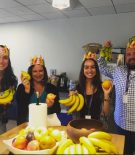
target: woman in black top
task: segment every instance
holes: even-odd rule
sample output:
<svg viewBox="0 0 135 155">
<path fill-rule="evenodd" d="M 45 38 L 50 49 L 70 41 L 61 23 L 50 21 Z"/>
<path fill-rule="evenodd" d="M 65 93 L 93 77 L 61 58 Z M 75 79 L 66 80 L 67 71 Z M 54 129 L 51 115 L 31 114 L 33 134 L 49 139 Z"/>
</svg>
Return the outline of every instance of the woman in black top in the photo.
<svg viewBox="0 0 135 155">
<path fill-rule="evenodd" d="M 4 45 L 0 45 L 0 134 L 4 133 L 6 130 L 6 124 L 8 120 L 7 113 L 7 112 L 10 107 L 10 103 L 12 102 L 14 95 L 15 90 L 17 85 L 17 79 L 15 75 L 14 74 L 11 64 L 10 57 L 10 53 L 9 49 L 5 46 Z M 11 93 L 12 91 L 12 95 L 11 99 L 9 96 L 11 95 L 9 95 L 5 97 L 4 96 L 6 92 L 10 92 Z"/>
<path fill-rule="evenodd" d="M 102 112 L 106 115 L 108 114 L 109 110 L 109 95 L 112 88 L 112 86 L 107 90 L 103 88 L 102 87 L 102 83 L 101 81 L 99 69 L 96 60 L 90 57 L 86 57 L 83 62 L 81 67 L 79 79 L 79 83 L 77 87 L 77 91 L 83 95 L 84 97 L 85 102 L 84 106 L 80 112 L 79 113 L 79 117 L 82 118 L 86 118 L 99 119 L 100 117 L 101 112 Z M 77 115 L 78 117 L 78 114 Z"/>
<path fill-rule="evenodd" d="M 60 113 L 61 110 L 60 105 L 58 101 L 59 100 L 59 96 L 57 88 L 53 85 L 47 82 L 48 81 L 48 77 L 46 68 L 44 64 L 44 61 L 42 57 L 34 57 L 32 60 L 31 66 L 28 69 L 28 73 L 30 74 L 31 78 L 30 82 L 27 78 L 23 77 L 20 79 L 22 79 L 22 83 L 18 86 L 16 93 L 17 105 L 17 116 L 18 114 L 17 120 L 17 124 L 20 124 L 24 122 L 28 121 L 28 107 L 30 103 L 36 103 L 36 92 L 39 92 L 39 99 L 41 103 L 47 103 L 48 110 L 48 114 L 56 113 Z M 51 101 L 46 100 L 46 96 L 50 93 L 52 93 L 56 95 L 56 98 L 50 102 Z"/>
</svg>

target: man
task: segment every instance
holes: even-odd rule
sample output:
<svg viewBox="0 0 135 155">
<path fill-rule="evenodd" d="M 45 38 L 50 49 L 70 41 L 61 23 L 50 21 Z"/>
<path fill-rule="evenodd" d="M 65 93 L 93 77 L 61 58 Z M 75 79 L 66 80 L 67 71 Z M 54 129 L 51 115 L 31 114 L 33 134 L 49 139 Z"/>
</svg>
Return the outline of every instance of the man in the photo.
<svg viewBox="0 0 135 155">
<path fill-rule="evenodd" d="M 98 62 L 101 73 L 113 79 L 113 84 L 115 85 L 116 97 L 115 104 L 114 119 L 116 127 L 117 130 L 119 134 L 124 134 L 125 136 L 125 143 L 124 154 L 133 154 L 134 151 L 135 153 L 135 43 L 135 37 L 131 37 L 133 38 L 130 38 L 128 45 L 126 49 L 126 53 L 125 58 L 126 64 L 124 65 L 116 66 L 118 67 L 107 66 L 107 62 L 106 62 L 104 57 L 102 55 L 104 54 L 101 54 L 99 60 L 98 58 Z"/>
</svg>

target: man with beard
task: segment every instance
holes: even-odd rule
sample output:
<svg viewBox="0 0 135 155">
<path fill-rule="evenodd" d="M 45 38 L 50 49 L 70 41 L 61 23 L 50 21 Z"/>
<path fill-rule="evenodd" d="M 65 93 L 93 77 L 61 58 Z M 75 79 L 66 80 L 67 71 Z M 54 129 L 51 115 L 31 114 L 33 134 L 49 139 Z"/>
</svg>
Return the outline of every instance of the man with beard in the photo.
<svg viewBox="0 0 135 155">
<path fill-rule="evenodd" d="M 113 80 L 113 84 L 115 85 L 115 97 L 116 95 L 115 103 L 114 118 L 116 129 L 118 134 L 122 134 L 125 135 L 125 143 L 124 154 L 133 154 L 135 151 L 135 36 L 131 38 L 130 37 L 126 50 L 125 58 L 126 64 L 115 67 L 111 66 L 108 66 L 106 61 L 105 60 L 101 55 L 99 59 L 98 58 L 98 62 L 101 73 L 107 76 Z"/>
</svg>

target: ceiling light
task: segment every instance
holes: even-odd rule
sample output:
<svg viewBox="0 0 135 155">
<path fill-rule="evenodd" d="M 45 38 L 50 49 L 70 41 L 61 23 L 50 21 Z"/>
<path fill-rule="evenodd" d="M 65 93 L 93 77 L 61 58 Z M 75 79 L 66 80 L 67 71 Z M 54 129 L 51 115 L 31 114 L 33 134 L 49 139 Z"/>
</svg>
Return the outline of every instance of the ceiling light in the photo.
<svg viewBox="0 0 135 155">
<path fill-rule="evenodd" d="M 70 0 L 52 0 L 52 6 L 59 9 L 64 9 L 70 7 Z"/>
</svg>

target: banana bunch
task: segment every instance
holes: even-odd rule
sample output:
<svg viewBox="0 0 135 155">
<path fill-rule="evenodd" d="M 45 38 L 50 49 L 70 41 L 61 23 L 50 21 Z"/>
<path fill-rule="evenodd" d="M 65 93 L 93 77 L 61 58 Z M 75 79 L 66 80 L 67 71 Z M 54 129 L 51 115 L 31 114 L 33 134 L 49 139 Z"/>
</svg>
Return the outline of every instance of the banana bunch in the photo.
<svg viewBox="0 0 135 155">
<path fill-rule="evenodd" d="M 58 147 L 56 154 L 92 154 L 90 155 L 99 154 L 118 154 L 118 151 L 116 147 L 111 141 L 112 137 L 109 133 L 101 131 L 96 131 L 88 135 L 88 137 L 83 137 L 85 136 L 80 137 L 79 142 L 81 143 L 75 144 L 71 139 L 67 139 L 63 141 L 62 140 Z"/>
<path fill-rule="evenodd" d="M 11 89 L 7 89 L 9 90 L 5 90 L 4 92 L 0 92 L 0 104 L 6 104 L 10 103 L 13 99 L 14 93 L 15 91 Z"/>
<path fill-rule="evenodd" d="M 81 137 L 80 143 L 78 144 L 72 143 L 74 142 L 70 139 L 65 139 L 67 140 L 63 141 L 61 145 L 60 144 L 57 150 L 56 154 L 73 154 L 71 155 L 76 154 L 95 154 L 96 152 L 95 148 L 86 137 Z M 90 147 L 88 144 L 88 143 L 92 145 Z M 84 140 L 84 139 L 87 141 L 86 143 Z"/>
<path fill-rule="evenodd" d="M 101 131 L 96 131 L 92 133 L 91 132 L 88 136 L 88 139 L 93 145 L 96 149 L 96 152 L 105 152 L 109 154 L 118 154 L 118 150 L 115 145 L 111 142 L 112 138 L 112 137 L 109 133 Z"/>
<path fill-rule="evenodd" d="M 111 41 L 107 41 L 108 42 L 105 42 L 104 46 L 101 48 L 100 52 L 100 56 L 104 58 L 105 58 L 106 61 L 111 61 L 112 59 L 112 46 Z"/>
<path fill-rule="evenodd" d="M 135 48 L 135 36 L 131 36 L 133 37 L 129 38 L 128 45 L 127 43 L 127 48 Z"/>
<path fill-rule="evenodd" d="M 77 111 L 77 112 L 81 110 L 83 108 L 84 104 L 84 96 L 83 98 L 82 94 L 76 93 L 78 94 L 70 95 L 68 98 L 59 100 L 59 104 L 60 103 L 70 108 L 68 109 L 67 113 L 70 114 L 75 111 Z"/>
</svg>

